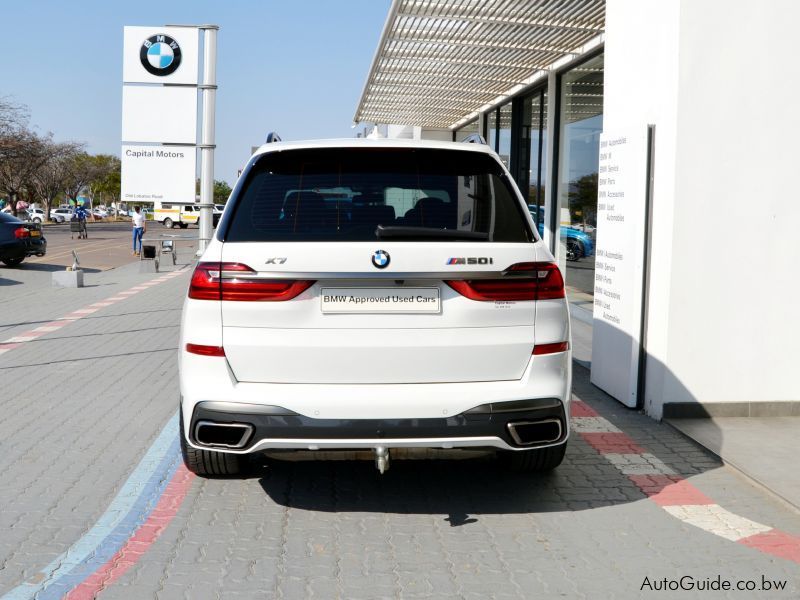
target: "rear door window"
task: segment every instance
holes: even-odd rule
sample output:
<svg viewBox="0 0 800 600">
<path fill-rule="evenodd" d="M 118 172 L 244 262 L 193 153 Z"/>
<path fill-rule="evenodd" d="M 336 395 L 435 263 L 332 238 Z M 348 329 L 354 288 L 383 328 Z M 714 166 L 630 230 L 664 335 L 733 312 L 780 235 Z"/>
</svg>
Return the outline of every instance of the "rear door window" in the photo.
<svg viewBox="0 0 800 600">
<path fill-rule="evenodd" d="M 416 239 L 413 232 L 418 231 L 434 240 L 446 240 L 462 235 L 478 241 L 509 242 L 528 242 L 535 239 L 519 202 L 499 165 L 490 156 L 470 151 L 392 148 L 325 148 L 267 153 L 259 157 L 235 199 L 224 241 L 371 241 L 390 236 L 398 241 Z M 449 236 L 439 237 L 441 231 Z"/>
</svg>

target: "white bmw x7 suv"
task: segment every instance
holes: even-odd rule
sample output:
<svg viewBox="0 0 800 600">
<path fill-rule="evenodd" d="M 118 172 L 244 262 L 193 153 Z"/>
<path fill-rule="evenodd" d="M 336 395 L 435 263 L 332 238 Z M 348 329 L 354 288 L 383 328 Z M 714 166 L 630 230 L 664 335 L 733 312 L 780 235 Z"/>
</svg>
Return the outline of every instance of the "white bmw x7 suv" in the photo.
<svg viewBox="0 0 800 600">
<path fill-rule="evenodd" d="M 355 139 L 267 143 L 252 156 L 230 197 L 215 235 L 194 269 L 183 310 L 180 347 L 181 443 L 186 467 L 199 475 L 233 475 L 244 472 L 249 454 L 283 450 L 371 450 L 382 473 L 394 448 L 490 449 L 512 470 L 537 471 L 553 469 L 562 462 L 568 437 L 571 376 L 570 326 L 562 276 L 549 251 L 539 237 L 520 192 L 496 154 L 484 144 Z"/>
</svg>

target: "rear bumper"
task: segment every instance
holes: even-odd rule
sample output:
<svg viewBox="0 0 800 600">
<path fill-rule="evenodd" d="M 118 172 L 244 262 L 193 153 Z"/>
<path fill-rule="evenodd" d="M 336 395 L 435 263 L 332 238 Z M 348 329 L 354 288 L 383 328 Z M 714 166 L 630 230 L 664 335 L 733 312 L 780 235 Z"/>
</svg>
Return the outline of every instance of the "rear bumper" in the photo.
<svg viewBox="0 0 800 600">
<path fill-rule="evenodd" d="M 196 432 L 198 421 L 245 424 L 252 428 L 251 436 L 239 447 L 215 447 L 223 451 L 242 453 L 285 448 L 298 449 L 402 447 L 445 448 L 489 447 L 516 450 L 562 443 L 569 435 L 569 404 L 571 381 L 571 351 L 532 357 L 522 378 L 517 380 L 467 383 L 358 385 L 245 383 L 236 381 L 224 358 L 199 356 L 182 351 L 180 355 L 180 374 L 182 415 L 188 443 L 196 448 L 210 448 L 198 443 Z M 508 427 L 508 422 L 545 420 L 556 419 L 561 430 L 558 438 L 545 444 L 523 445 L 516 443 Z M 474 409 L 492 404 L 492 411 Z"/>
<path fill-rule="evenodd" d="M 515 450 L 543 447 L 563 443 L 568 435 L 565 406 L 559 399 L 539 399 L 503 404 L 485 404 L 464 413 L 448 417 L 421 419 L 316 419 L 303 416 L 278 406 L 253 407 L 241 404 L 214 402 L 202 402 L 196 405 L 192 414 L 187 436 L 190 445 L 200 448 L 246 453 L 280 448 L 309 450 L 332 449 L 418 447 L 433 448 L 488 447 Z"/>
<path fill-rule="evenodd" d="M 46 254 L 47 245 L 46 240 L 42 237 L 34 241 L 28 240 L 21 240 L 0 244 L 0 259 L 9 259 L 24 258 L 28 256 L 38 255 L 42 255 Z"/>
<path fill-rule="evenodd" d="M 42 236 L 42 238 L 30 242 L 27 248 L 27 256 L 42 256 L 46 254 L 47 246 L 46 240 Z"/>
</svg>

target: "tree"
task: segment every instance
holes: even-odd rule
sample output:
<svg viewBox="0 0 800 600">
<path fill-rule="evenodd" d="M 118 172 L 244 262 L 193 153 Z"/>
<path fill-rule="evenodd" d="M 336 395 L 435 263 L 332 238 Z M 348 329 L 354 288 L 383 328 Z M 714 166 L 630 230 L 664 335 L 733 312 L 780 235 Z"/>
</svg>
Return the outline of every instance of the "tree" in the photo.
<svg viewBox="0 0 800 600">
<path fill-rule="evenodd" d="M 27 126 L 29 117 L 27 108 L 23 106 L 14 103 L 6 97 L 0 97 L 0 163 L 9 158 L 13 158 L 22 148 L 22 138 L 27 131 Z"/>
<path fill-rule="evenodd" d="M 63 192 L 69 182 L 69 167 L 71 162 L 83 149 L 83 144 L 72 142 L 54 143 L 48 140 L 45 160 L 32 176 L 31 181 L 31 186 L 36 198 L 44 204 L 45 219 L 50 220 L 50 212 L 54 199 Z"/>
<path fill-rule="evenodd" d="M 79 152 L 70 159 L 67 163 L 67 181 L 64 189 L 66 197 L 77 204 L 77 200 L 80 194 L 97 178 L 100 173 L 100 167 L 95 157 L 92 156 L 85 152 Z"/>
<path fill-rule="evenodd" d="M 230 186 L 225 181 L 219 180 L 215 180 L 213 188 L 213 202 L 216 204 L 225 204 L 232 191 Z"/>
<path fill-rule="evenodd" d="M 598 173 L 591 173 L 571 182 L 568 196 L 569 200 L 569 209 L 572 223 L 579 223 L 596 225 L 596 216 L 598 196 Z"/>
<path fill-rule="evenodd" d="M 25 173 L 19 173 L 19 167 L 24 165 L 25 155 L 33 149 L 30 145 L 33 135 L 28 128 L 28 112 L 26 107 L 15 103 L 7 97 L 0 97 L 0 194 L 9 196 L 9 200 L 13 213 L 16 214 L 16 204 L 17 196 L 24 187 Z"/>
<path fill-rule="evenodd" d="M 106 204 L 118 205 L 121 195 L 121 163 L 120 159 L 112 155 L 99 155 L 96 157 L 96 164 L 98 171 L 96 178 L 91 184 L 92 194 L 98 193 Z"/>
<path fill-rule="evenodd" d="M 32 177 L 46 161 L 52 145 L 52 135 L 40 136 L 24 127 L 23 129 L 15 131 L 11 137 L 5 139 L 3 157 L 0 161 L 0 189 L 8 194 L 12 212 L 16 217 L 17 213 L 17 201 L 24 192 L 32 193 Z"/>
</svg>

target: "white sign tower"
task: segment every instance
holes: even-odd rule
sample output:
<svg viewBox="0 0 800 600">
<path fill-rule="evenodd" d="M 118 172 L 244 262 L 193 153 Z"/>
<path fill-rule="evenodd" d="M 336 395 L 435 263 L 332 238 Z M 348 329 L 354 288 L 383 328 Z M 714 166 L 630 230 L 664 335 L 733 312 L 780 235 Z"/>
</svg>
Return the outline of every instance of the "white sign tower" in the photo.
<svg viewBox="0 0 800 600">
<path fill-rule="evenodd" d="M 216 80 L 216 38 L 218 27 L 214 25 L 190 26 L 173 25 L 160 27 L 124 27 L 123 60 L 122 144 L 122 167 L 121 198 L 129 203 L 135 201 L 183 204 L 196 203 L 197 147 L 201 151 L 200 246 L 202 250 L 211 236 L 213 199 L 213 177 L 214 123 Z M 200 33 L 203 37 L 202 83 L 199 76 Z M 198 103 L 202 104 L 202 116 L 198 142 Z"/>
</svg>

